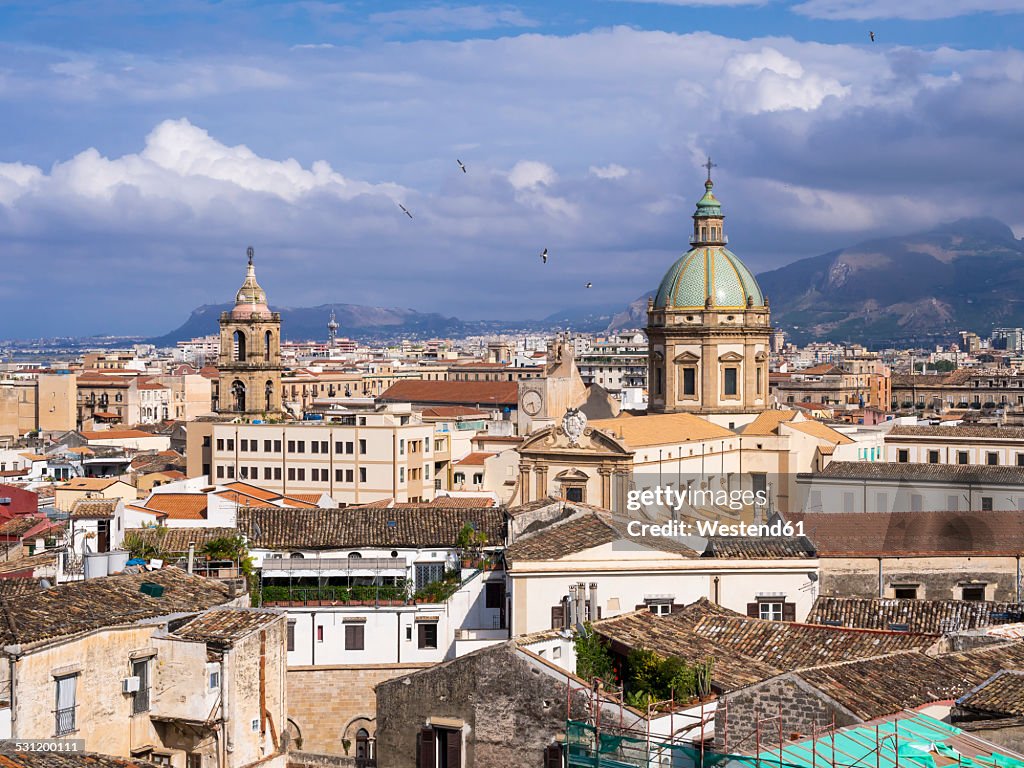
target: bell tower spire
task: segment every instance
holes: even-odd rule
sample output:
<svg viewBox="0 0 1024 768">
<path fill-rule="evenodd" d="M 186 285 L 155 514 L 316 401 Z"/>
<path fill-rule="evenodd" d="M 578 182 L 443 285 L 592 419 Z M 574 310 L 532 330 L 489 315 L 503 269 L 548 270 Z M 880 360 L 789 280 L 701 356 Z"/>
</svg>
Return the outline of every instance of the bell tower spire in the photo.
<svg viewBox="0 0 1024 768">
<path fill-rule="evenodd" d="M 726 245 L 728 239 L 724 232 L 724 216 L 722 212 L 720 203 L 713 193 L 714 184 L 711 177 L 711 169 L 718 166 L 708 157 L 706 163 L 701 166 L 707 169 L 707 175 L 704 195 L 697 203 L 696 209 L 693 215 L 694 223 L 693 234 L 690 239 L 691 244 L 697 247 Z"/>
</svg>

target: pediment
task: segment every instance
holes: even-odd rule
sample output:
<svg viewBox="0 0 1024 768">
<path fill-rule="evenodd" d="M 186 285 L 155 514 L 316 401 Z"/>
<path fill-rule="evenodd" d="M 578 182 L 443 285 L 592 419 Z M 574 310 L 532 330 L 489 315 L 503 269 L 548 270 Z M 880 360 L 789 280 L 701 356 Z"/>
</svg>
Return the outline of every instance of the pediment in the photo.
<svg viewBox="0 0 1024 768">
<path fill-rule="evenodd" d="M 700 357 L 691 351 L 685 351 L 674 357 L 674 362 L 677 364 L 694 364 L 700 361 Z"/>
<path fill-rule="evenodd" d="M 557 481 L 570 481 L 587 482 L 590 478 L 586 473 L 574 467 L 570 469 L 564 470 L 553 477 Z"/>
<path fill-rule="evenodd" d="M 724 354 L 718 357 L 719 362 L 727 363 L 742 362 L 744 357 L 741 354 L 731 351 Z"/>
<path fill-rule="evenodd" d="M 765 362 L 769 357 L 767 353 L 763 351 L 761 351 L 755 354 L 755 361 L 760 363 L 761 362 Z"/>
</svg>

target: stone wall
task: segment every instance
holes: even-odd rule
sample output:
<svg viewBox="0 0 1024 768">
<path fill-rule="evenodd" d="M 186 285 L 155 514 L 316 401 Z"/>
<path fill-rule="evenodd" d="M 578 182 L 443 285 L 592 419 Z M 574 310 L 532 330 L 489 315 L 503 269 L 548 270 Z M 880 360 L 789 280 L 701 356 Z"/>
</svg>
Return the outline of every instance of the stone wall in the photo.
<svg viewBox="0 0 1024 768">
<path fill-rule="evenodd" d="M 470 654 L 419 673 L 383 684 L 377 688 L 378 705 L 377 754 L 379 768 L 416 768 L 416 736 L 422 727 L 443 717 L 445 727 L 454 727 L 461 722 L 462 744 L 462 767 L 467 768 L 493 768 L 497 766 L 543 766 L 544 749 L 566 730 L 566 689 L 564 680 L 545 673 L 519 656 L 510 642 Z"/>
<path fill-rule="evenodd" d="M 372 737 L 376 730 L 376 697 L 374 688 L 378 683 L 425 668 L 430 665 L 414 664 L 384 664 L 378 665 L 317 666 L 289 667 L 287 674 L 287 691 L 289 730 L 293 748 L 304 752 L 341 756 L 345 755 L 343 740 L 350 740 L 349 754 L 354 755 L 356 732 L 363 727 Z M 296 743 L 295 739 L 301 739 L 301 745 Z"/>
<path fill-rule="evenodd" d="M 968 582 L 983 582 L 989 586 L 985 599 L 1000 601 L 1014 601 L 1018 599 L 1016 587 L 1016 561 L 1014 557 L 957 556 L 883 558 L 882 567 L 883 587 L 886 591 L 885 597 L 892 597 L 891 584 L 919 584 L 918 599 L 943 600 L 961 599 L 959 585 Z M 820 595 L 879 598 L 878 558 L 864 558 L 822 557 L 820 561 Z"/>
<path fill-rule="evenodd" d="M 721 699 L 716 715 L 715 730 L 715 744 L 725 751 L 752 754 L 757 748 L 757 725 L 761 721 L 760 750 L 777 748 L 779 744 L 779 715 L 781 710 L 783 740 L 790 741 L 796 733 L 806 737 L 811 735 L 814 729 L 832 725 L 833 713 L 837 727 L 861 722 L 858 718 L 817 690 L 792 675 L 784 674 L 728 694 Z"/>
</svg>

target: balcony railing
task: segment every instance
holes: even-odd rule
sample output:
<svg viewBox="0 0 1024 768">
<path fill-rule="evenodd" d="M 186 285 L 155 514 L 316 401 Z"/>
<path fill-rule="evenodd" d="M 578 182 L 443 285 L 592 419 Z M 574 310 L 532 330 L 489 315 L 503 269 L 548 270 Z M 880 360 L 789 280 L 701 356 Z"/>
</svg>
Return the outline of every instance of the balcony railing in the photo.
<svg viewBox="0 0 1024 768">
<path fill-rule="evenodd" d="M 56 710 L 56 715 L 55 734 L 58 736 L 74 732 L 76 728 L 76 721 L 75 706 L 65 708 Z"/>
<path fill-rule="evenodd" d="M 140 714 L 149 711 L 150 707 L 150 689 L 148 688 L 142 688 L 135 692 L 133 702 L 133 714 Z"/>
<path fill-rule="evenodd" d="M 262 568 L 264 575 L 269 575 L 273 572 L 314 571 L 322 572 L 327 571 L 380 571 L 387 570 L 405 572 L 407 568 L 406 561 L 400 558 L 355 558 L 343 557 L 341 558 L 267 558 L 263 560 Z"/>
</svg>

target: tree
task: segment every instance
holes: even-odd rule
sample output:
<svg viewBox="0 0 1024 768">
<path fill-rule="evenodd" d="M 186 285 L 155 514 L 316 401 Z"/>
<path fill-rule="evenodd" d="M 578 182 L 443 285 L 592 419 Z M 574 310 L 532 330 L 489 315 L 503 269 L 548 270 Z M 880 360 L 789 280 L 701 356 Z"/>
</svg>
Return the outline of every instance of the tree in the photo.
<svg viewBox="0 0 1024 768">
<path fill-rule="evenodd" d="M 576 674 L 586 680 L 598 678 L 605 682 L 606 687 L 612 687 L 616 678 L 612 657 L 606 645 L 593 630 L 591 625 L 588 621 L 584 626 L 584 633 L 577 633 L 574 642 L 576 658 Z"/>
</svg>

